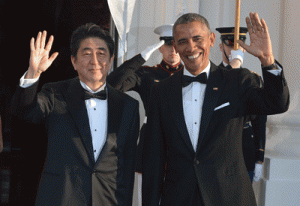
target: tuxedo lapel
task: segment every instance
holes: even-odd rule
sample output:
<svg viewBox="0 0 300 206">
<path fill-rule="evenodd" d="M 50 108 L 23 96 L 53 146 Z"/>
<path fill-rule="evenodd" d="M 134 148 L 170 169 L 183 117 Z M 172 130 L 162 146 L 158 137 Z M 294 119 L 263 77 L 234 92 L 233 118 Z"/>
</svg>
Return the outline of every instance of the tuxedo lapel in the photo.
<svg viewBox="0 0 300 206">
<path fill-rule="evenodd" d="M 89 156 L 92 160 L 94 162 L 92 139 L 90 129 L 88 116 L 84 98 L 83 99 L 84 94 L 82 86 L 80 84 L 79 78 L 75 78 L 71 80 L 69 81 L 71 81 L 70 85 L 65 94 L 65 100 L 69 109 L 69 111 L 74 120 L 79 132 L 84 145 Z"/>
<path fill-rule="evenodd" d="M 206 88 L 204 100 L 202 108 L 201 123 L 198 141 L 197 150 L 198 150 L 205 135 L 206 130 L 212 115 L 216 106 L 217 101 L 224 88 L 224 79 L 221 73 L 221 71 L 215 64 L 211 63 L 211 68 L 209 77 Z"/>
<path fill-rule="evenodd" d="M 170 112 L 175 123 L 177 129 L 178 129 L 183 140 L 190 150 L 194 151 L 189 135 L 185 121 L 183 110 L 182 89 L 182 79 L 183 71 L 181 71 L 177 73 L 172 77 L 172 81 L 168 85 L 168 87 L 165 94 L 168 98 L 167 97 L 169 104 Z"/>
</svg>

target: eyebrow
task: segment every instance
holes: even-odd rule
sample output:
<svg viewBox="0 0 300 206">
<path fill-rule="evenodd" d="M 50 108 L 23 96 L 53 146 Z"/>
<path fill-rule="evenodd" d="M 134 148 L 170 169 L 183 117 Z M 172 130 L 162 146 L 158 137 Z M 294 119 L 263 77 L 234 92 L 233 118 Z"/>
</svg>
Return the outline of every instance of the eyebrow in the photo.
<svg viewBox="0 0 300 206">
<path fill-rule="evenodd" d="M 85 47 L 84 49 L 83 47 L 83 53 L 85 51 L 89 51 L 93 49 L 89 47 Z M 107 51 L 107 49 L 103 47 L 98 47 L 97 50 L 106 51 Z"/>
<path fill-rule="evenodd" d="M 204 38 L 204 37 L 200 35 L 196 35 L 191 37 L 193 38 L 191 39 L 196 38 Z M 180 41 L 185 40 L 189 38 L 182 38 L 177 41 Z"/>
</svg>

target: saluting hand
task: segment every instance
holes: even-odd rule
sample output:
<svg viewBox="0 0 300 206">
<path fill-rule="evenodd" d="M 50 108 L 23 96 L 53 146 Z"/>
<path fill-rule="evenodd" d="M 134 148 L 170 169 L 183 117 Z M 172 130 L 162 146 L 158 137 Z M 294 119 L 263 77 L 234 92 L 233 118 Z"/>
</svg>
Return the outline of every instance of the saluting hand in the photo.
<svg viewBox="0 0 300 206">
<path fill-rule="evenodd" d="M 51 65 L 58 55 L 58 52 L 53 53 L 49 59 L 49 54 L 53 43 L 54 37 L 51 35 L 46 45 L 46 39 L 47 33 L 45 30 L 43 33 L 41 32 L 38 33 L 36 42 L 34 38 L 31 39 L 30 44 L 30 48 L 31 52 L 30 56 L 29 67 L 28 71 L 25 77 L 30 79 L 39 77 L 41 73 L 47 70 Z"/>
<path fill-rule="evenodd" d="M 250 45 L 247 45 L 243 42 L 239 40 L 238 42 L 240 45 L 242 47 L 249 53 L 259 58 L 263 66 L 268 66 L 274 63 L 275 61 L 273 54 L 271 41 L 268 28 L 266 23 L 263 19 L 259 19 L 258 13 L 253 13 L 252 11 L 246 19 L 247 27 L 249 32 L 250 38 Z"/>
</svg>

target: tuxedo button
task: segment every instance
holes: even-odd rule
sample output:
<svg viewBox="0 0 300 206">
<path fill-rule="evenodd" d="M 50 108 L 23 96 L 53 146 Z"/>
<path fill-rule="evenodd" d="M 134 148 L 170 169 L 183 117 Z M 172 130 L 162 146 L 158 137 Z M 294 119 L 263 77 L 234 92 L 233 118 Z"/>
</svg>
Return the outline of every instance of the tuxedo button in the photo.
<svg viewBox="0 0 300 206">
<path fill-rule="evenodd" d="M 196 159 L 194 160 L 196 161 L 194 161 L 196 165 L 199 165 L 200 163 L 200 161 Z"/>
<path fill-rule="evenodd" d="M 93 170 L 94 175 L 97 171 L 95 170 Z"/>
</svg>

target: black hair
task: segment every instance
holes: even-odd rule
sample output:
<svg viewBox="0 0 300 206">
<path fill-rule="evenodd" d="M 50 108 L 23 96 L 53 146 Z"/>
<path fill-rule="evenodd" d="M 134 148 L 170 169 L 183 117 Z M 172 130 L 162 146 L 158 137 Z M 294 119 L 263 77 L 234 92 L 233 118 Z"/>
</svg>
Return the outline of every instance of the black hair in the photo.
<svg viewBox="0 0 300 206">
<path fill-rule="evenodd" d="M 192 22 L 196 22 L 196 21 L 200 22 L 206 26 L 210 34 L 211 32 L 209 23 L 206 18 L 199 14 L 195 13 L 186 13 L 188 14 L 184 14 L 178 18 L 174 24 L 173 29 L 173 37 L 174 35 L 175 29 L 178 25 L 183 24 L 187 24 Z"/>
<path fill-rule="evenodd" d="M 104 30 L 99 26 L 93 23 L 88 23 L 86 24 L 81 26 L 76 29 L 73 33 L 71 37 L 70 47 L 71 51 L 71 55 L 76 58 L 78 50 L 82 41 L 88 38 L 93 37 L 101 39 L 105 41 L 108 48 L 109 49 L 110 57 L 114 54 L 115 48 L 115 44 L 111 36 L 108 32 Z"/>
</svg>

